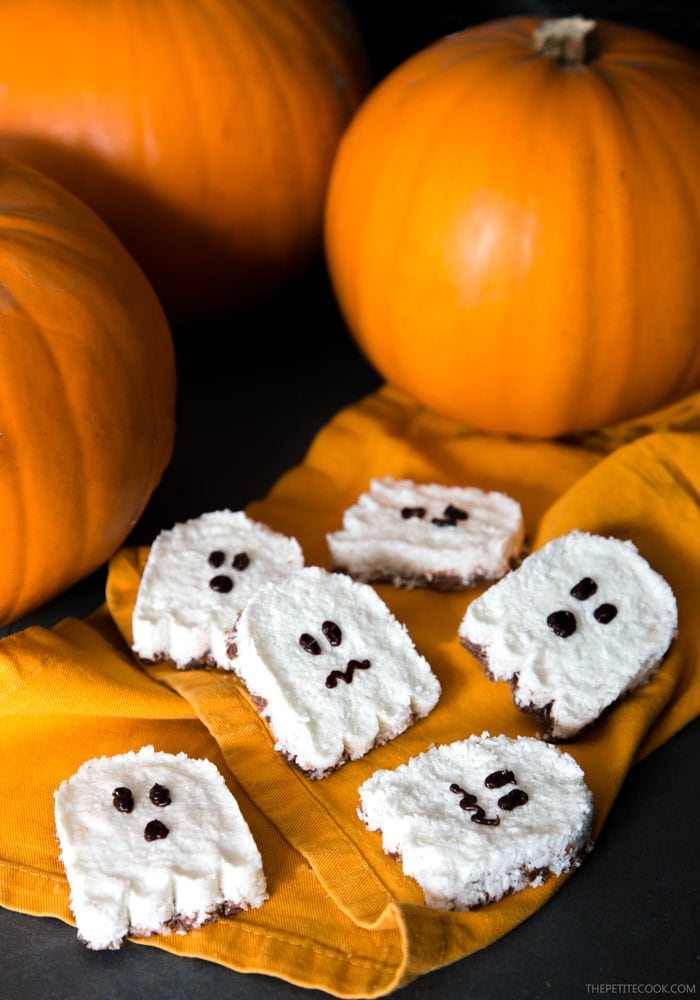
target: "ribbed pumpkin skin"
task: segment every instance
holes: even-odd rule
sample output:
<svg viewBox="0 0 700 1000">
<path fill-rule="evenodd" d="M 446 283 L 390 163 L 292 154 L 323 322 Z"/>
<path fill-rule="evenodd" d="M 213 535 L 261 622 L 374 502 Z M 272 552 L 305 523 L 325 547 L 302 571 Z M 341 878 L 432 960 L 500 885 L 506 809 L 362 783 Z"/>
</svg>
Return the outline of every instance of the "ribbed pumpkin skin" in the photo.
<svg viewBox="0 0 700 1000">
<path fill-rule="evenodd" d="M 24 165 L 0 160 L 0 506 L 0 624 L 12 622 L 96 569 L 117 549 L 140 516 L 170 459 L 174 434 L 175 370 L 172 341 L 165 315 L 142 271 L 103 222 L 69 193 Z"/>
<path fill-rule="evenodd" d="M 146 271 L 172 321 L 237 312 L 297 274 L 322 247 L 322 215 L 329 169 L 341 134 L 368 85 L 366 53 L 355 23 L 341 0 L 15 0 L 0 3 L 0 152 L 24 160 L 69 188 L 105 219 Z"/>
<path fill-rule="evenodd" d="M 700 61 L 694 53 L 636 29 L 599 21 L 600 57 L 589 63 L 569 68 L 530 51 L 530 36 L 539 19 L 515 17 L 487 23 L 444 38 L 408 60 L 385 79 L 367 99 L 342 140 L 330 182 L 326 222 L 327 259 L 338 300 L 356 340 L 383 376 L 436 412 L 488 431 L 548 438 L 598 427 L 647 412 L 700 386 Z"/>
</svg>

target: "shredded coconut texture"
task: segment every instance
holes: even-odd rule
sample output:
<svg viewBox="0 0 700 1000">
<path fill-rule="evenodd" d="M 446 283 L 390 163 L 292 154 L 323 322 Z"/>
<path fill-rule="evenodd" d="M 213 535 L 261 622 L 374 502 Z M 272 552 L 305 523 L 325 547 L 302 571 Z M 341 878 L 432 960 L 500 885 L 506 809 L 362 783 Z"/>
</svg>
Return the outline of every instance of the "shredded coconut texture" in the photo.
<svg viewBox="0 0 700 1000">
<path fill-rule="evenodd" d="M 532 885 L 541 885 L 550 875 L 559 875 L 577 865 L 591 848 L 593 801 L 582 771 L 575 759 L 551 744 L 527 737 L 490 736 L 486 733 L 457 742 L 434 747 L 393 770 L 379 770 L 360 786 L 358 814 L 370 830 L 380 832 L 384 852 L 401 860 L 405 874 L 415 879 L 423 890 L 426 905 L 441 909 L 470 910 Z M 500 787 L 488 788 L 485 783 L 489 774 L 512 770 L 513 780 Z M 498 802 L 515 789 L 526 794 L 525 804 L 507 809 Z M 462 807 L 463 792 L 475 799 L 475 807 Z M 483 809 L 483 817 L 476 814 L 476 805 Z M 474 822 L 474 814 L 484 821 Z"/>
<path fill-rule="evenodd" d="M 322 778 L 348 760 L 358 759 L 377 745 L 395 737 L 432 710 L 440 697 L 440 684 L 426 659 L 419 654 L 404 624 L 399 622 L 371 586 L 317 567 L 306 567 L 260 588 L 244 608 L 231 641 L 238 653 L 231 662 L 270 724 L 277 750 L 312 778 Z M 302 635 L 316 641 L 318 652 L 312 653 Z M 323 625 L 331 622 L 338 628 L 335 634 Z"/>
<path fill-rule="evenodd" d="M 344 512 L 342 529 L 326 535 L 333 566 L 364 582 L 387 581 L 398 587 L 426 587 L 445 590 L 463 589 L 503 576 L 521 556 L 524 537 L 522 510 L 516 500 L 502 493 L 487 492 L 471 487 L 457 487 L 384 477 L 371 480 L 369 491 L 361 495 L 356 503 Z"/>
<path fill-rule="evenodd" d="M 519 569 L 506 576 L 470 604 L 458 629 L 461 642 L 475 652 L 492 678 L 510 683 L 515 702 L 523 710 L 541 714 L 547 727 L 546 736 L 559 740 L 570 739 L 597 720 L 601 713 L 628 692 L 647 680 L 659 666 L 677 632 L 677 604 L 670 586 L 639 553 L 633 542 L 575 531 L 555 539 L 527 558 Z M 565 612 L 574 630 L 562 637 L 548 623 L 549 615 Z M 571 592 L 581 580 L 591 580 L 596 590 L 580 599 Z M 601 607 L 614 608 L 614 616 L 607 621 L 599 621 Z"/>
<path fill-rule="evenodd" d="M 70 903 L 80 938 L 90 949 L 117 949 L 128 934 L 143 936 L 181 932 L 238 910 L 259 907 L 268 897 L 260 854 L 238 805 L 217 768 L 210 761 L 156 751 L 149 745 L 135 752 L 89 760 L 55 792 L 55 819 L 61 857 L 70 886 Z M 128 789 L 133 804 L 130 811 L 120 811 L 114 804 L 114 790 Z M 150 792 L 156 784 L 167 790 L 167 805 L 155 805 Z M 168 832 L 149 842 L 145 835 L 148 824 L 156 822 Z"/>
<path fill-rule="evenodd" d="M 303 553 L 296 539 L 285 536 L 250 518 L 242 511 L 223 510 L 210 512 L 161 532 L 152 545 L 140 584 L 132 616 L 133 650 L 143 659 L 149 661 L 169 659 L 180 669 L 205 666 L 231 667 L 225 647 L 225 637 L 248 599 L 262 583 L 280 577 L 304 564 Z M 218 576 L 229 589 L 217 589 L 212 583 Z M 244 553 L 247 559 L 233 561 Z M 219 556 L 209 561 L 214 552 Z"/>
</svg>

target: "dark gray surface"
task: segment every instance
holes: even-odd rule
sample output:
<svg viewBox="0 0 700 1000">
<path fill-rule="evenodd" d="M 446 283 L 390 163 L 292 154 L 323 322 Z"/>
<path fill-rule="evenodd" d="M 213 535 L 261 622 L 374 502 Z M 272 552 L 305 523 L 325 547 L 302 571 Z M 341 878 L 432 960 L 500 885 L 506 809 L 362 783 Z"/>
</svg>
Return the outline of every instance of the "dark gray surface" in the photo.
<svg viewBox="0 0 700 1000">
<path fill-rule="evenodd" d="M 525 923 L 482 952 L 416 980 L 399 992 L 407 1000 L 511 1000 L 577 1000 L 584 997 L 690 995 L 698 993 L 700 942 L 698 919 L 698 865 L 700 722 L 696 721 L 630 772 L 593 853 L 553 899 Z M 280 474 L 301 460 L 316 430 L 339 409 L 374 389 L 379 381 L 350 342 L 320 269 L 279 301 L 217 331 L 177 331 L 180 375 L 176 450 L 169 468 L 129 541 L 147 544 L 162 527 L 223 505 L 236 509 L 265 494 Z M 89 952 L 77 942 L 74 928 L 52 919 L 31 917 L 0 908 L 0 1000 L 238 1000 L 293 1000 L 326 996 L 269 977 L 239 974 L 210 963 L 172 956 L 152 947 L 128 943 L 116 953 Z M 700 4 L 679 2 L 590 4 L 582 10 L 558 3 L 456 2 L 409 5 L 391 0 L 354 0 L 353 4 L 369 43 L 377 76 L 419 46 L 470 21 L 519 12 L 570 13 L 609 17 L 654 28 L 695 45 L 700 35 Z M 16 626 L 37 623 L 49 626 L 66 615 L 84 615 L 102 602 L 105 573 L 101 570 Z"/>
</svg>

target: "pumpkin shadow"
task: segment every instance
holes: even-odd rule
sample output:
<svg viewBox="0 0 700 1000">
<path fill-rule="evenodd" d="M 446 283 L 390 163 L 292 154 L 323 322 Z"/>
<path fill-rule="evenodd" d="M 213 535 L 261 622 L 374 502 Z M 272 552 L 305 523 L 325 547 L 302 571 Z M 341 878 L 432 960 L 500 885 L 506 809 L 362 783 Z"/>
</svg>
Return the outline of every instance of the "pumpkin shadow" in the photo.
<svg viewBox="0 0 700 1000">
<path fill-rule="evenodd" d="M 181 324 L 232 318 L 255 307 L 263 299 L 288 285 L 312 263 L 321 250 L 321 224 L 299 239 L 296 249 L 267 247 L 249 231 L 202 223 L 195 208 L 190 213 L 154 188 L 139 183 L 91 149 L 68 147 L 50 138 L 8 133 L 0 136 L 0 155 L 24 162 L 65 187 L 95 211 L 123 243 L 142 268 L 154 288 L 175 331 Z"/>
<path fill-rule="evenodd" d="M 181 211 L 168 200 L 137 184 L 93 154 L 73 151 L 49 141 L 8 135 L 0 138 L 0 154 L 21 160 L 75 193 L 101 217 L 138 261 L 161 300 L 173 332 L 178 378 L 175 447 L 170 463 L 125 545 L 149 544 L 160 529 L 211 509 L 244 507 L 251 499 L 265 495 L 279 476 L 279 471 L 301 461 L 317 430 L 343 406 L 376 389 L 381 380 L 351 339 L 333 296 L 320 246 L 304 246 L 289 267 L 253 254 L 240 242 L 199 224 L 193 214 Z M 162 247 L 172 250 L 165 259 Z"/>
</svg>

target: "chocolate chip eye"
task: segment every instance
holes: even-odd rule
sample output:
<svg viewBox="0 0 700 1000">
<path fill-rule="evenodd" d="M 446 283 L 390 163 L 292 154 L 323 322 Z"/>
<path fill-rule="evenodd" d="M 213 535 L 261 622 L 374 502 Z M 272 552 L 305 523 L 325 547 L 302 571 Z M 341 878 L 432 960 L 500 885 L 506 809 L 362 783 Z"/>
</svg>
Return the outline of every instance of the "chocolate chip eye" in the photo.
<svg viewBox="0 0 700 1000">
<path fill-rule="evenodd" d="M 233 568 L 240 571 L 246 570 L 250 563 L 250 558 L 246 552 L 240 552 L 234 556 L 232 563 Z"/>
<path fill-rule="evenodd" d="M 570 595 L 576 599 L 582 601 L 586 600 L 597 592 L 598 587 L 595 581 L 588 577 L 584 577 L 575 585 L 570 589 Z"/>
<path fill-rule="evenodd" d="M 484 783 L 485 787 L 492 789 L 500 788 L 507 784 L 514 783 L 515 779 L 513 771 L 509 770 L 500 770 L 493 772 L 486 777 Z"/>
<path fill-rule="evenodd" d="M 208 563 L 214 568 L 220 567 L 223 563 L 225 559 L 225 553 L 220 550 L 214 550 L 209 554 L 208 559 Z"/>
<path fill-rule="evenodd" d="M 144 837 L 146 841 L 151 842 L 158 839 L 165 839 L 169 833 L 169 829 L 159 820 L 151 820 L 146 825 L 144 829 Z"/>
<path fill-rule="evenodd" d="M 157 783 L 155 783 L 151 788 L 149 792 L 150 801 L 155 805 L 161 807 L 168 806 L 171 802 L 171 797 L 168 788 Z"/>
<path fill-rule="evenodd" d="M 615 605 L 608 603 L 604 603 L 597 607 L 593 613 L 594 618 L 601 624 L 606 624 L 612 621 L 617 616 L 617 609 Z"/>
<path fill-rule="evenodd" d="M 445 508 L 443 513 L 445 517 L 456 521 L 465 520 L 468 518 L 468 513 L 464 510 L 453 505 L 450 504 Z"/>
<path fill-rule="evenodd" d="M 131 813 L 134 807 L 134 801 L 132 792 L 129 788 L 121 786 L 114 789 L 112 793 L 113 806 L 120 812 Z"/>
<path fill-rule="evenodd" d="M 322 625 L 322 631 L 331 646 L 340 646 L 342 639 L 342 633 L 340 628 L 334 621 L 324 621 Z"/>
<path fill-rule="evenodd" d="M 401 515 L 403 519 L 417 518 L 421 519 L 425 516 L 426 512 L 425 508 L 421 507 L 403 507 L 401 510 Z"/>
<path fill-rule="evenodd" d="M 218 575 L 209 580 L 209 584 L 210 588 L 215 591 L 221 593 L 228 593 L 233 589 L 234 583 L 230 576 L 224 575 Z"/>
<path fill-rule="evenodd" d="M 432 518 L 432 523 L 438 526 L 455 526 L 460 521 L 465 520 L 469 517 L 466 511 L 449 503 L 444 509 L 442 517 L 436 517 Z"/>
<path fill-rule="evenodd" d="M 526 792 L 516 787 L 498 800 L 498 806 L 505 811 L 510 811 L 524 805 L 528 802 L 529 798 Z"/>
<path fill-rule="evenodd" d="M 566 638 L 572 635 L 576 630 L 576 619 L 572 612 L 567 610 L 558 610 L 548 615 L 547 620 L 547 624 L 552 631 L 559 637 Z"/>
<path fill-rule="evenodd" d="M 321 652 L 321 648 L 317 640 L 313 636 L 308 633 L 303 633 L 299 638 L 299 643 L 304 650 L 305 651 L 313 655 L 319 655 Z"/>
</svg>

